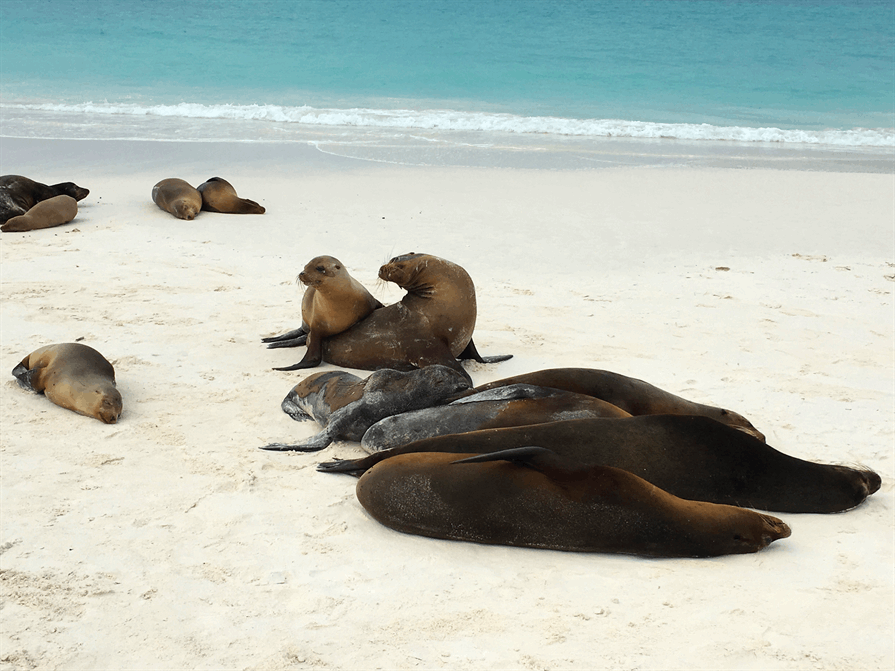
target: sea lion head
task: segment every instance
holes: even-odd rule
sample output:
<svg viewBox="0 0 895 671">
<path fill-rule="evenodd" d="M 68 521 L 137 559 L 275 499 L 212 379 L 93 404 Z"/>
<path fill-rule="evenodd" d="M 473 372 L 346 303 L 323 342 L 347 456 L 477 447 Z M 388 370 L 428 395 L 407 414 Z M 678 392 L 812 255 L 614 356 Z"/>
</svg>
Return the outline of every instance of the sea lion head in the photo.
<svg viewBox="0 0 895 671">
<path fill-rule="evenodd" d="M 378 277 L 383 280 L 393 282 L 402 288 L 407 289 L 415 284 L 418 277 L 427 267 L 429 259 L 436 258 L 426 254 L 412 252 L 393 258 L 379 269 Z"/>
<path fill-rule="evenodd" d="M 55 189 L 59 195 L 67 195 L 73 198 L 77 201 L 84 199 L 89 194 L 89 190 L 79 186 L 71 182 L 63 182 L 65 183 L 54 184 L 51 188 Z"/>
<path fill-rule="evenodd" d="M 108 424 L 113 424 L 117 422 L 123 408 L 122 399 L 119 391 L 115 387 L 110 386 L 106 387 L 98 387 L 92 391 L 96 396 L 96 404 L 94 414 L 95 417 Z"/>
<path fill-rule="evenodd" d="M 342 272 L 343 266 L 339 260 L 330 256 L 318 256 L 307 263 L 303 270 L 298 276 L 298 280 L 303 284 L 309 287 L 319 285 L 328 278 L 334 277 Z"/>
<path fill-rule="evenodd" d="M 193 220 L 200 210 L 192 203 L 180 200 L 173 207 L 176 216 L 181 219 L 188 220 Z"/>
</svg>

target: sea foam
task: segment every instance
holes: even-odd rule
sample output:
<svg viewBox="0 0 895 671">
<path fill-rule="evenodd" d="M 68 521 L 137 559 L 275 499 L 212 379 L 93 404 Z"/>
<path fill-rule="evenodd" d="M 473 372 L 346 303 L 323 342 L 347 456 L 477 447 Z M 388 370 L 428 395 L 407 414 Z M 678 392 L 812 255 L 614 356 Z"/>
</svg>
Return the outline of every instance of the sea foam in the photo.
<svg viewBox="0 0 895 671">
<path fill-rule="evenodd" d="M 192 119 L 222 119 L 251 122 L 272 122 L 332 127 L 414 129 L 448 131 L 486 131 L 525 134 L 551 134 L 563 136 L 731 141 L 753 143 L 791 143 L 848 147 L 895 147 L 895 128 L 867 128 L 812 130 L 765 127 L 719 126 L 708 124 L 660 123 L 614 119 L 580 119 L 549 116 L 524 116 L 496 113 L 468 112 L 440 109 L 414 110 L 410 109 L 316 108 L 308 106 L 250 105 L 182 103 L 171 105 L 145 105 L 124 103 L 89 102 L 77 104 L 32 103 L 3 103 L 0 108 L 93 115 L 141 116 Z"/>
</svg>

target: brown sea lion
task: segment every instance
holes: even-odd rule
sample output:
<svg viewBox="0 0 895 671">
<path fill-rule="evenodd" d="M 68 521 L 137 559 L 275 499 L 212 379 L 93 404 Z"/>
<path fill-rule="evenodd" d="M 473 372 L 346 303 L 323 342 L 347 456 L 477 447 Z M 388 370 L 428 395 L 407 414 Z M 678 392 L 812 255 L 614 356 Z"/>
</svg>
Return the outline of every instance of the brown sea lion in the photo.
<svg viewBox="0 0 895 671">
<path fill-rule="evenodd" d="M 518 375 L 479 386 L 467 394 L 517 384 L 525 384 L 555 388 L 599 398 L 620 408 L 632 415 L 646 415 L 665 414 L 706 416 L 750 434 L 761 440 L 766 438 L 745 417 L 731 410 L 695 403 L 670 393 L 641 380 L 603 370 L 584 368 L 556 368 Z"/>
<path fill-rule="evenodd" d="M 73 220 L 78 212 L 77 200 L 67 195 L 60 195 L 39 202 L 29 209 L 25 214 L 10 218 L 0 228 L 4 232 L 21 232 L 52 227 L 67 223 Z"/>
<path fill-rule="evenodd" d="M 108 424 L 116 423 L 122 411 L 122 398 L 116 387 L 114 368 L 101 354 L 91 347 L 78 343 L 65 343 L 41 347 L 24 358 L 12 371 L 22 388 L 39 393 L 43 392 L 50 401 L 62 407 L 84 415 L 94 417 Z"/>
<path fill-rule="evenodd" d="M 299 444 L 271 444 L 261 448 L 269 450 L 316 451 L 326 448 L 333 440 L 359 441 L 370 426 L 388 416 L 438 404 L 471 386 L 466 379 L 451 368 L 436 365 L 405 372 L 387 369 L 375 372 L 365 379 L 343 371 L 333 371 L 314 374 L 306 378 L 292 389 L 281 404 L 282 410 L 298 421 L 313 419 L 323 426 L 324 430 Z"/>
<path fill-rule="evenodd" d="M 326 462 L 317 466 L 320 471 L 360 474 L 375 464 L 399 454 L 425 452 L 482 453 L 533 445 L 543 447 L 587 465 L 603 465 L 624 469 L 681 498 L 791 513 L 828 513 L 845 511 L 860 504 L 880 487 L 881 477 L 872 471 L 806 461 L 785 454 L 750 435 L 706 417 L 671 415 L 645 415 L 619 419 L 581 419 L 518 427 L 491 429 L 426 439 L 354 460 Z"/>
<path fill-rule="evenodd" d="M 584 466 L 536 446 L 464 459 L 462 454 L 438 453 L 405 454 L 385 460 L 367 471 L 357 482 L 356 495 L 363 507 L 379 522 L 398 531 L 445 539 L 570 551 L 621 553 L 657 557 L 703 557 L 758 552 L 774 541 L 792 535 L 789 527 L 777 518 L 736 507 L 681 499 L 626 471 L 606 466 Z"/>
<path fill-rule="evenodd" d="M 221 213 L 244 214 L 264 214 L 266 210 L 263 206 L 249 199 L 239 198 L 234 187 L 227 181 L 219 177 L 213 177 L 196 187 L 202 198 L 202 210 Z"/>
<path fill-rule="evenodd" d="M 574 419 L 605 417 L 630 417 L 629 413 L 611 404 L 591 396 L 549 388 L 518 384 L 477 393 L 444 405 L 430 406 L 417 410 L 391 415 L 372 425 L 362 437 L 361 446 L 368 452 L 382 451 L 426 438 L 492 428 L 528 425 Z"/>
<path fill-rule="evenodd" d="M 476 357 L 483 362 L 503 361 L 510 356 L 479 357 L 471 340 L 476 318 L 476 302 L 474 285 L 467 272 L 457 264 L 428 254 L 409 253 L 392 259 L 380 268 L 379 277 L 397 284 L 408 292 L 400 302 L 373 311 L 370 315 L 347 330 L 323 341 L 322 360 L 339 366 L 371 370 L 386 368 L 405 370 L 439 364 L 453 368 L 470 379 L 456 358 Z"/>
<path fill-rule="evenodd" d="M 298 331 L 285 334 L 277 339 L 304 335 L 307 348 L 305 355 L 299 363 L 290 366 L 274 369 L 286 371 L 314 367 L 321 363 L 323 339 L 341 333 L 366 317 L 376 309 L 381 308 L 382 304 L 370 294 L 368 290 L 351 276 L 338 259 L 330 256 L 317 256 L 308 263 L 298 277 L 299 281 L 306 286 L 302 302 L 302 327 Z"/>
<path fill-rule="evenodd" d="M 157 183 L 152 190 L 152 199 L 159 207 L 180 219 L 191 220 L 195 218 L 202 208 L 203 200 L 201 194 L 187 182 L 178 178 L 167 178 Z"/>
<path fill-rule="evenodd" d="M 71 182 L 60 183 L 49 186 L 19 175 L 5 175 L 0 178 L 0 224 L 4 224 L 10 219 L 24 214 L 39 202 L 61 195 L 67 195 L 79 201 L 89 195 L 89 190 L 81 187 Z"/>
</svg>

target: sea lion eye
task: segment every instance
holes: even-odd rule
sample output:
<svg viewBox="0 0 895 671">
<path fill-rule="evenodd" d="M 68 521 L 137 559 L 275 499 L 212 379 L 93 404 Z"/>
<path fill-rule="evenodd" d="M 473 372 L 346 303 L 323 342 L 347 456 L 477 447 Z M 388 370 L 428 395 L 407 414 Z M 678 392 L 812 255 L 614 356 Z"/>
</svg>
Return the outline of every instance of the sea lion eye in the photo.
<svg viewBox="0 0 895 671">
<path fill-rule="evenodd" d="M 325 272 L 325 267 L 321 265 L 315 267 L 315 269 L 319 272 Z"/>
</svg>

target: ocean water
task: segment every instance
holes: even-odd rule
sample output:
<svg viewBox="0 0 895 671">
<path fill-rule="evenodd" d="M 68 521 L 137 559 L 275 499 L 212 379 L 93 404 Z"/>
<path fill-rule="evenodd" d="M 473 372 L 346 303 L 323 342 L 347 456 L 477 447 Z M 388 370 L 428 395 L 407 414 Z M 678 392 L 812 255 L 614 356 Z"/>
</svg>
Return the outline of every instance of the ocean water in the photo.
<svg viewBox="0 0 895 671">
<path fill-rule="evenodd" d="M 647 154 L 676 141 L 700 153 L 714 141 L 763 151 L 769 146 L 817 147 L 891 157 L 895 141 L 895 2 L 887 0 L 192 0 L 0 0 L 0 135 L 16 137 L 102 138 L 307 142 L 338 152 L 428 160 L 489 147 L 593 153 L 607 137 L 651 140 Z"/>
</svg>

